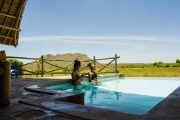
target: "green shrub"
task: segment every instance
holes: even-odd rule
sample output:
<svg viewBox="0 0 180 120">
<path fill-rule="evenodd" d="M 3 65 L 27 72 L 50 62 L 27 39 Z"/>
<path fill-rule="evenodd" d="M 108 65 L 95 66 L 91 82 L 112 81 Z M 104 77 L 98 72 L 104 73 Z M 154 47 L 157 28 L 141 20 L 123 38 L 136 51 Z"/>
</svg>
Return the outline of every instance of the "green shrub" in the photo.
<svg viewBox="0 0 180 120">
<path fill-rule="evenodd" d="M 168 64 L 168 63 L 164 66 L 167 67 L 171 67 L 171 64 Z"/>
<path fill-rule="evenodd" d="M 11 63 L 11 69 L 21 69 L 23 64 L 23 62 L 13 58 L 14 59 L 7 59 L 7 61 Z"/>
<path fill-rule="evenodd" d="M 175 63 L 174 65 L 173 63 L 173 67 L 180 67 L 180 64 L 179 63 Z"/>
<path fill-rule="evenodd" d="M 177 64 L 180 64 L 180 60 L 178 58 L 176 61 Z"/>
<path fill-rule="evenodd" d="M 159 61 L 160 62 L 154 62 L 154 64 L 153 65 L 157 67 L 165 67 L 165 64 L 163 62 Z"/>
</svg>

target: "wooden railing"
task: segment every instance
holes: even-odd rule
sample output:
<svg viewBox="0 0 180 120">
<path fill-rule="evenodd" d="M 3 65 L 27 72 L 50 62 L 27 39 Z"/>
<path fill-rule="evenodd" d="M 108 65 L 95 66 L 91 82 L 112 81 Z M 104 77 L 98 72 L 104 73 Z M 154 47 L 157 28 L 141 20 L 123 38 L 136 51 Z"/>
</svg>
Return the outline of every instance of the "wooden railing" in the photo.
<svg viewBox="0 0 180 120">
<path fill-rule="evenodd" d="M 44 56 L 42 56 L 39 58 L 33 58 L 21 57 L 7 56 L 7 58 L 12 59 L 12 58 L 20 60 L 20 59 L 27 60 L 31 60 L 31 62 L 22 65 L 20 71 L 24 71 L 20 73 L 22 74 L 21 75 L 35 75 L 38 77 L 40 74 L 42 78 L 45 75 L 49 75 L 53 76 L 55 74 L 65 74 L 63 75 L 71 74 L 72 72 L 72 70 L 74 62 L 75 61 L 63 60 L 45 59 Z M 94 55 L 93 59 L 89 60 L 85 60 L 81 61 L 81 65 L 80 72 L 84 72 L 84 71 L 88 70 L 87 64 L 90 63 L 92 63 L 96 65 L 96 70 L 98 74 L 107 73 L 119 73 L 118 68 L 118 61 L 116 61 L 120 58 L 116 53 L 114 57 L 105 58 L 97 59 L 96 58 Z M 49 69 L 48 70 L 47 65 L 55 67 L 53 68 L 55 69 Z M 31 68 L 27 69 L 26 66 L 28 65 L 32 65 L 33 68 Z M 66 63 L 64 66 L 62 66 L 61 62 Z M 55 62 L 60 64 L 53 64 L 50 62 Z M 101 61 L 105 61 L 106 62 L 101 62 Z M 107 69 L 106 70 L 106 71 L 103 70 Z"/>
</svg>

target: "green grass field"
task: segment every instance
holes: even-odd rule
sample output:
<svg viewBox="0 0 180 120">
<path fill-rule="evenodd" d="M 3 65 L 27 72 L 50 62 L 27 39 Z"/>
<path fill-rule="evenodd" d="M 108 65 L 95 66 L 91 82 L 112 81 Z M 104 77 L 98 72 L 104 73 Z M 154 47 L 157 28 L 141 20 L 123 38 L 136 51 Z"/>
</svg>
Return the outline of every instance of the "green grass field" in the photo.
<svg viewBox="0 0 180 120">
<path fill-rule="evenodd" d="M 125 74 L 126 77 L 180 77 L 180 67 L 152 67 L 132 68 L 127 67 L 126 69 L 126 67 L 124 68 L 118 67 L 118 71 L 121 73 Z M 62 75 L 64 76 L 65 74 L 55 74 L 52 76 L 62 76 Z M 51 77 L 52 75 L 50 74 L 48 75 L 43 75 L 46 77 Z M 28 77 L 37 77 L 34 75 L 30 76 L 25 76 Z M 108 69 L 105 69 L 105 71 L 110 72 Z M 41 77 L 41 75 L 37 76 L 40 77 Z"/>
<path fill-rule="evenodd" d="M 125 74 L 126 77 L 180 77 L 180 67 L 146 67 L 144 68 L 120 68 L 117 70 L 121 71 L 119 72 Z"/>
</svg>

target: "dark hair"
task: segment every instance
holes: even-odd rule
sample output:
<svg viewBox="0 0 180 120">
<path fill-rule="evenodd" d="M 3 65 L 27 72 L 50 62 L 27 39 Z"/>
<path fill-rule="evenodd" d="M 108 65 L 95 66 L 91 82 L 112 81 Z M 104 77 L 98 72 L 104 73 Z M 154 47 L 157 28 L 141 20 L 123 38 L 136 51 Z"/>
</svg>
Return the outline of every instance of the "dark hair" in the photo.
<svg viewBox="0 0 180 120">
<path fill-rule="evenodd" d="M 88 67 L 92 67 L 96 65 L 93 63 L 88 63 L 87 65 Z"/>
<path fill-rule="evenodd" d="M 92 66 L 92 63 L 88 63 L 87 66 L 90 67 Z"/>
<path fill-rule="evenodd" d="M 81 66 L 81 62 L 79 60 L 75 60 L 74 63 L 74 69 L 75 69 L 79 66 Z"/>
</svg>

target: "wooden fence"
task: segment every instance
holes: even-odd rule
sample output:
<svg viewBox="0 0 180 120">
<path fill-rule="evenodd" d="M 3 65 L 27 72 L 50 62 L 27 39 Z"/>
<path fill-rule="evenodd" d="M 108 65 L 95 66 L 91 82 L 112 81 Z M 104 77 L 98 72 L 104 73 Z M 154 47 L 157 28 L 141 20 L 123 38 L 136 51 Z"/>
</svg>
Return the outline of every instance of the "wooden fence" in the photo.
<svg viewBox="0 0 180 120">
<path fill-rule="evenodd" d="M 75 61 L 63 60 L 45 59 L 44 56 L 42 56 L 39 58 L 33 58 L 21 57 L 7 56 L 7 58 L 13 59 L 24 60 L 31 60 L 33 61 L 22 65 L 20 71 L 24 71 L 20 73 L 22 74 L 20 75 L 36 75 L 38 78 L 39 74 L 42 78 L 45 75 L 50 75 L 52 76 L 56 74 L 63 74 L 65 75 L 70 74 L 72 73 L 72 69 L 74 62 Z M 97 59 L 94 55 L 93 59 L 89 60 L 85 60 L 81 61 L 82 66 L 81 64 L 80 72 L 84 72 L 88 68 L 87 63 L 92 63 L 96 65 L 96 70 L 98 74 L 107 73 L 119 73 L 118 68 L 118 61 L 117 61 L 120 57 L 119 55 L 118 57 L 116 53 L 114 57 L 105 58 Z M 34 67 L 30 69 L 25 69 L 27 65 L 31 65 Z M 54 64 L 51 62 L 62 63 L 60 62 L 67 63 L 63 66 L 62 64 Z M 45 67 L 48 65 L 54 67 L 54 69 L 49 69 Z M 102 71 L 106 69 L 108 69 L 108 71 Z M 107 62 L 100 62 L 102 61 L 109 61 Z"/>
</svg>

